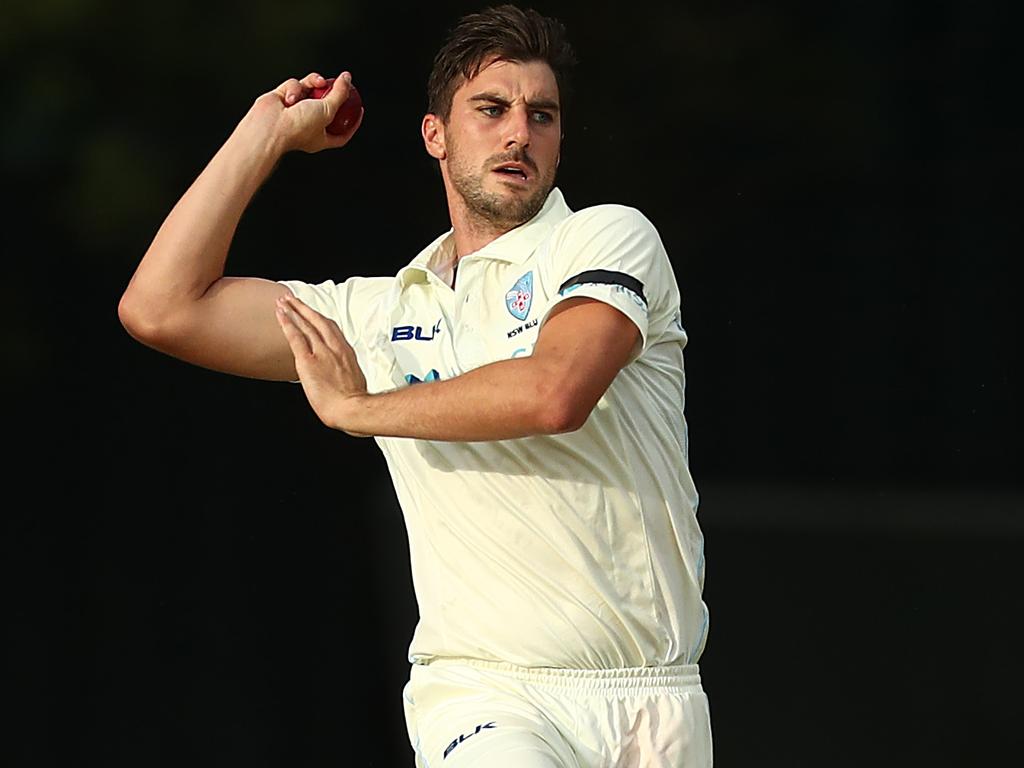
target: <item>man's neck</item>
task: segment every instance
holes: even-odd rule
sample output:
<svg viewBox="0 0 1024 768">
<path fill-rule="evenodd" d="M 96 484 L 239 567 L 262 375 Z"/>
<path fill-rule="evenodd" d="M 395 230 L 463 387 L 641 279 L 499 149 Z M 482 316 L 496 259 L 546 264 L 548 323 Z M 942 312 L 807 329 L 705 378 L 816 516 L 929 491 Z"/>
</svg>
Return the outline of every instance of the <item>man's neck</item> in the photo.
<svg viewBox="0 0 1024 768">
<path fill-rule="evenodd" d="M 512 228 L 503 229 L 480 217 L 473 215 L 463 207 L 457 210 L 454 206 L 450 206 L 450 212 L 454 237 L 456 263 L 464 256 L 478 251 L 504 234 Z"/>
</svg>

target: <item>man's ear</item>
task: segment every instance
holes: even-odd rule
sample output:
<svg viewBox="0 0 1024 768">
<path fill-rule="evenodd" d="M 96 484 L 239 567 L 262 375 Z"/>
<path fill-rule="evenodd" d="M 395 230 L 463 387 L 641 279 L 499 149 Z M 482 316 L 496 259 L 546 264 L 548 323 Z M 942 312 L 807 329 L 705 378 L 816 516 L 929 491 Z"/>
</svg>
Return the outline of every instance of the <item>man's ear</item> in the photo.
<svg viewBox="0 0 1024 768">
<path fill-rule="evenodd" d="M 442 160 L 446 159 L 447 155 L 444 134 L 444 124 L 440 117 L 433 113 L 429 113 L 424 116 L 421 126 L 421 132 L 426 150 L 435 159 Z"/>
</svg>

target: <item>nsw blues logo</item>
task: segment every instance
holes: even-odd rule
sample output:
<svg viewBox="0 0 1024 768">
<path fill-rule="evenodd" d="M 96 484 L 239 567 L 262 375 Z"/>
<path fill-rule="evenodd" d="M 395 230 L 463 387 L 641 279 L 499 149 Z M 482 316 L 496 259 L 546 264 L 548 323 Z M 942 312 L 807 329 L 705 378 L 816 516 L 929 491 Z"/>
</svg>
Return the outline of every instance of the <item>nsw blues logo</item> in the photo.
<svg viewBox="0 0 1024 768">
<path fill-rule="evenodd" d="M 506 294 L 505 299 L 506 305 L 510 313 L 518 320 L 525 320 L 529 313 L 532 302 L 533 286 L 532 270 L 523 275 Z"/>
</svg>

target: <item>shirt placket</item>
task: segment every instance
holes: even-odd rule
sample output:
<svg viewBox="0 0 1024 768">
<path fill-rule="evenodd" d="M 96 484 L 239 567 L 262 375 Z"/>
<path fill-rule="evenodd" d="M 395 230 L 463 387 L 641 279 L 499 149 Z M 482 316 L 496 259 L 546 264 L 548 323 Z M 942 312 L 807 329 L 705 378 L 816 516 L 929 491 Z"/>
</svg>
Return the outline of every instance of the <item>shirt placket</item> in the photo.
<svg viewBox="0 0 1024 768">
<path fill-rule="evenodd" d="M 464 372 L 480 366 L 484 363 L 486 354 L 479 324 L 479 303 L 482 299 L 484 287 L 479 279 L 478 258 L 465 258 L 460 261 L 454 294 L 454 318 L 453 329 L 454 353 L 460 369 Z"/>
</svg>

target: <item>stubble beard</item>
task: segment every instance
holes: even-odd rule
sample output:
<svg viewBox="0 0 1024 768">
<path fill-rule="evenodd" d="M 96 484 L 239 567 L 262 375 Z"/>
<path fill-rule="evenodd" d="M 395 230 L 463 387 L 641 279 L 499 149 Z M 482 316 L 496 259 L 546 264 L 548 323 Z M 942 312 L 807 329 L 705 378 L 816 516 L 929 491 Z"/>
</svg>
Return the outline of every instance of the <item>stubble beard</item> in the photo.
<svg viewBox="0 0 1024 768">
<path fill-rule="evenodd" d="M 542 208 L 554 184 L 555 168 L 550 171 L 548 177 L 538 179 L 536 191 L 526 196 L 515 194 L 505 195 L 484 190 L 484 181 L 489 177 L 492 168 L 504 162 L 523 162 L 533 169 L 536 165 L 526 159 L 525 153 L 499 156 L 488 159 L 479 170 L 469 168 L 459 157 L 449 138 L 449 176 L 453 186 L 464 202 L 471 218 L 479 225 L 506 232 L 532 219 Z"/>
</svg>

